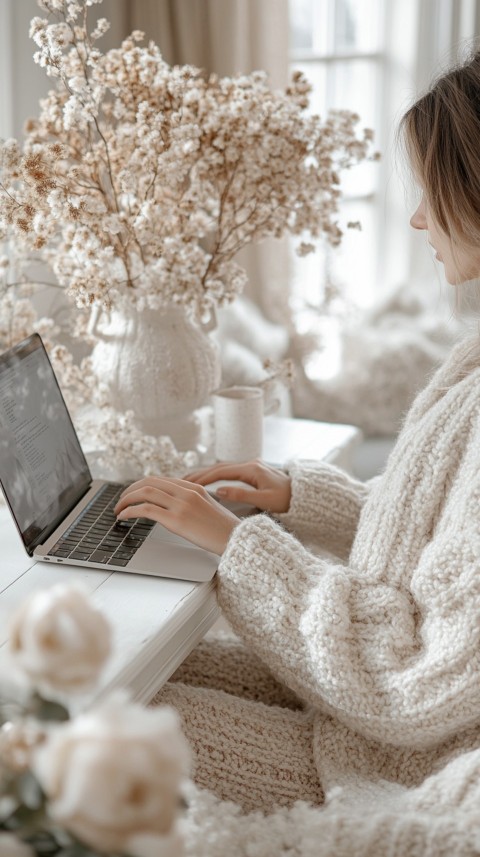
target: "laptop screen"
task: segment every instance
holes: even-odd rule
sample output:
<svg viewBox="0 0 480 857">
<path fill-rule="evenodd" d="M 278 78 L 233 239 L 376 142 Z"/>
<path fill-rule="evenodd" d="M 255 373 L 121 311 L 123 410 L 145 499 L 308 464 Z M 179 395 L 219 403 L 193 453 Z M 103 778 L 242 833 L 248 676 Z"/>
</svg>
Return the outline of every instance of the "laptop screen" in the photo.
<svg viewBox="0 0 480 857">
<path fill-rule="evenodd" d="M 32 554 L 35 546 L 45 540 L 90 486 L 91 475 L 51 365 L 40 336 L 35 334 L 0 357 L 0 483 L 28 553 Z"/>
</svg>

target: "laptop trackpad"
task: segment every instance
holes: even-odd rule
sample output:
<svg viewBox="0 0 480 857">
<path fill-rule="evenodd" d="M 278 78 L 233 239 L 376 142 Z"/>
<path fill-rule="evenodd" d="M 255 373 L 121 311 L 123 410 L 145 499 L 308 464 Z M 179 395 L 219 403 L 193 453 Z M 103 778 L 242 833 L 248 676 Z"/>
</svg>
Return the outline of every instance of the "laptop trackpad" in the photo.
<svg viewBox="0 0 480 857">
<path fill-rule="evenodd" d="M 212 578 L 218 566 L 219 556 L 197 547 L 185 539 L 170 532 L 160 524 L 156 524 L 144 543 L 136 552 L 130 564 L 138 571 L 165 577 L 195 581 L 206 581 Z"/>
</svg>

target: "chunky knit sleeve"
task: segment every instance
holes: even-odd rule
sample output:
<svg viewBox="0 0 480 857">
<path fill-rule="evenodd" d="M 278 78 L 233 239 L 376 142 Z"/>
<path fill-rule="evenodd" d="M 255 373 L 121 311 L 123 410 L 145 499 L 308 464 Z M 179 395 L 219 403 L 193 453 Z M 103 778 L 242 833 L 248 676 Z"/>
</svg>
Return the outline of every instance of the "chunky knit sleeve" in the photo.
<svg viewBox="0 0 480 857">
<path fill-rule="evenodd" d="M 397 453 L 399 466 L 373 501 L 366 504 L 348 566 L 310 554 L 293 536 L 264 514 L 245 519 L 234 531 L 220 563 L 218 586 L 220 604 L 236 632 L 243 637 L 280 680 L 313 706 L 324 709 L 364 736 L 396 745 L 424 746 L 439 741 L 478 721 L 480 702 L 480 473 L 478 450 L 480 438 L 476 437 L 461 467 L 456 467 L 447 501 L 439 487 L 446 478 L 436 465 L 441 449 L 421 456 L 426 477 L 420 473 L 418 460 L 413 470 L 418 482 L 401 496 L 402 485 L 411 485 L 412 475 L 403 463 L 410 438 Z M 432 430 L 432 443 L 442 444 L 446 456 L 452 448 L 458 465 L 459 437 L 436 436 Z M 459 416 L 453 407 L 448 415 L 453 427 L 459 424 Z"/>
<path fill-rule="evenodd" d="M 292 496 L 289 512 L 276 516 L 286 528 L 302 539 L 307 540 L 312 538 L 328 550 L 342 558 L 347 558 L 355 535 L 361 510 L 374 480 L 365 483 L 355 479 L 335 466 L 327 463 L 302 460 L 289 462 L 286 469 L 292 479 Z"/>
</svg>

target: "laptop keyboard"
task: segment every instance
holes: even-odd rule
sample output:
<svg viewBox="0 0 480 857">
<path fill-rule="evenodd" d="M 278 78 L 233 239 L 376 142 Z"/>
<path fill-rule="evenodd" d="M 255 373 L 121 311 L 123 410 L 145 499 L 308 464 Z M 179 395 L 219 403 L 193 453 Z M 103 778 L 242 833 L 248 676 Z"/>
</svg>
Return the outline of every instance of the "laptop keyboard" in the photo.
<svg viewBox="0 0 480 857">
<path fill-rule="evenodd" d="M 89 561 L 101 564 L 125 567 L 149 534 L 155 523 L 142 517 L 126 521 L 117 521 L 113 509 L 126 485 L 108 483 L 102 487 L 48 553 L 49 556 L 84 561 Z"/>
</svg>

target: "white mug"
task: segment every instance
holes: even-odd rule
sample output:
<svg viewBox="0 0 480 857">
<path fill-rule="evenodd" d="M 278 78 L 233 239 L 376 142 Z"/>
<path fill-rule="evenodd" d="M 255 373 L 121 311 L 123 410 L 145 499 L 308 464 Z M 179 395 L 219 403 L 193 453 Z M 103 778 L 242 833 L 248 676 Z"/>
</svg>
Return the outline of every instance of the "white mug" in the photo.
<svg viewBox="0 0 480 857">
<path fill-rule="evenodd" d="M 262 456 L 263 440 L 264 392 L 260 387 L 235 386 L 216 391 L 213 395 L 213 402 L 215 437 L 214 453 L 217 460 L 241 462 Z"/>
</svg>

